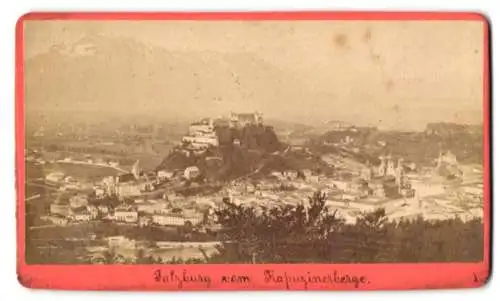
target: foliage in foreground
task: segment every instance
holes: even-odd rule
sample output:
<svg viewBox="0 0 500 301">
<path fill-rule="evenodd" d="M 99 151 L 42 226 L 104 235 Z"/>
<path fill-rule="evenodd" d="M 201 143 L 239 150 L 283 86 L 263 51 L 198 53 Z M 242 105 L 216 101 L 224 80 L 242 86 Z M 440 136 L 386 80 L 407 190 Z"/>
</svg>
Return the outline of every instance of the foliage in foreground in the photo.
<svg viewBox="0 0 500 301">
<path fill-rule="evenodd" d="M 253 262 L 257 263 L 280 262 L 344 262 L 348 263 L 363 262 L 457 262 L 480 261 L 483 255 L 483 224 L 480 218 L 465 222 L 458 218 L 441 221 L 426 221 L 421 218 L 411 221 L 389 222 L 383 209 L 379 209 L 363 215 L 353 224 L 347 224 L 333 212 L 329 212 L 325 206 L 326 196 L 318 191 L 309 200 L 310 206 L 306 207 L 302 205 L 268 209 L 264 208 L 257 209 L 240 206 L 226 201 L 226 206 L 217 212 L 219 223 L 227 229 L 226 237 L 231 243 L 224 244 L 219 255 L 210 260 L 218 262 Z"/>
</svg>

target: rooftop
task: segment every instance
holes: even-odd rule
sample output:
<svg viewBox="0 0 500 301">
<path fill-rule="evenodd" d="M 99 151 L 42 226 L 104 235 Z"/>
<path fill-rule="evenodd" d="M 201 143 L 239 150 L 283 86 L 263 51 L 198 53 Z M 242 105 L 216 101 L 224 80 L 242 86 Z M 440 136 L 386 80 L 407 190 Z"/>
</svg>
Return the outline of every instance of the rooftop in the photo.
<svg viewBox="0 0 500 301">
<path fill-rule="evenodd" d="M 136 180 L 134 175 L 131 173 L 126 173 L 128 174 L 123 174 L 118 176 L 118 182 L 122 183 L 125 182 L 129 182 L 134 181 Z"/>
</svg>

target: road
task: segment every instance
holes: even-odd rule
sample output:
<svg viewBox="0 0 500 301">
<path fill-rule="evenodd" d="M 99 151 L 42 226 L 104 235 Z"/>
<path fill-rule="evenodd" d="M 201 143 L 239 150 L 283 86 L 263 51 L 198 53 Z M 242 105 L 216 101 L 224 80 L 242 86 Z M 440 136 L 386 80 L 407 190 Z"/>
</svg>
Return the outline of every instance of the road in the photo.
<svg viewBox="0 0 500 301">
<path fill-rule="evenodd" d="M 26 201 L 29 201 L 37 199 L 41 197 L 41 194 L 36 194 L 34 195 L 27 198 L 26 197 Z"/>
</svg>

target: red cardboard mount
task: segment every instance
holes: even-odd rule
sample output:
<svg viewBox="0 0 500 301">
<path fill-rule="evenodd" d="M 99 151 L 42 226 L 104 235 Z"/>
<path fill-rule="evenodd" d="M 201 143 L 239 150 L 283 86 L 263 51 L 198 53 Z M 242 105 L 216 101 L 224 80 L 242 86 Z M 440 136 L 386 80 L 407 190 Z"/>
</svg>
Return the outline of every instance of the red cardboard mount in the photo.
<svg viewBox="0 0 500 301">
<path fill-rule="evenodd" d="M 470 288 L 484 286 L 490 275 L 491 218 L 490 119 L 490 96 L 489 25 L 484 16 L 474 13 L 428 12 L 282 12 L 168 13 L 103 13 L 75 12 L 71 13 L 29 13 L 20 18 L 17 24 L 16 37 L 16 127 L 17 201 L 17 270 L 19 281 L 25 287 L 32 288 L 74 290 L 163 290 L 167 291 L 186 290 L 391 290 L 401 290 L 435 288 Z M 32 265 L 25 262 L 25 188 L 25 92 L 24 28 L 25 22 L 35 20 L 66 20 L 83 21 L 106 20 L 211 20 L 215 21 L 230 20 L 374 20 L 423 20 L 427 21 L 460 20 L 482 23 L 484 28 L 484 71 L 483 75 L 484 123 L 484 252 L 483 261 L 467 263 L 408 263 L 386 264 L 222 264 L 142 265 Z"/>
</svg>

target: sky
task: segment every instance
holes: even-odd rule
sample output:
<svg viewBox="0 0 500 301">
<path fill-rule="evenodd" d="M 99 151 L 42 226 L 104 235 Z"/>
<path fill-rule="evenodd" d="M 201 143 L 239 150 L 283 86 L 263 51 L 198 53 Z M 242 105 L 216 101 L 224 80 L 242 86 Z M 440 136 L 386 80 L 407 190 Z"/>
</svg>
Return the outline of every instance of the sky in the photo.
<svg viewBox="0 0 500 301">
<path fill-rule="evenodd" d="M 320 112 L 332 112 L 321 117 L 348 121 L 367 120 L 375 126 L 391 128 L 421 128 L 429 122 L 452 122 L 477 124 L 482 122 L 483 94 L 483 52 L 484 36 L 483 23 L 475 21 L 258 21 L 30 21 L 25 29 L 25 53 L 28 58 L 47 51 L 52 45 L 73 43 L 85 35 L 98 34 L 130 38 L 171 51 L 210 51 L 222 53 L 251 53 L 302 80 L 308 89 L 327 97 L 328 103 L 322 102 Z M 286 107 L 290 115 L 312 120 L 319 119 L 308 110 L 304 110 L 305 105 L 315 107 L 314 100 L 309 101 L 277 98 L 272 100 L 274 104 Z"/>
</svg>

